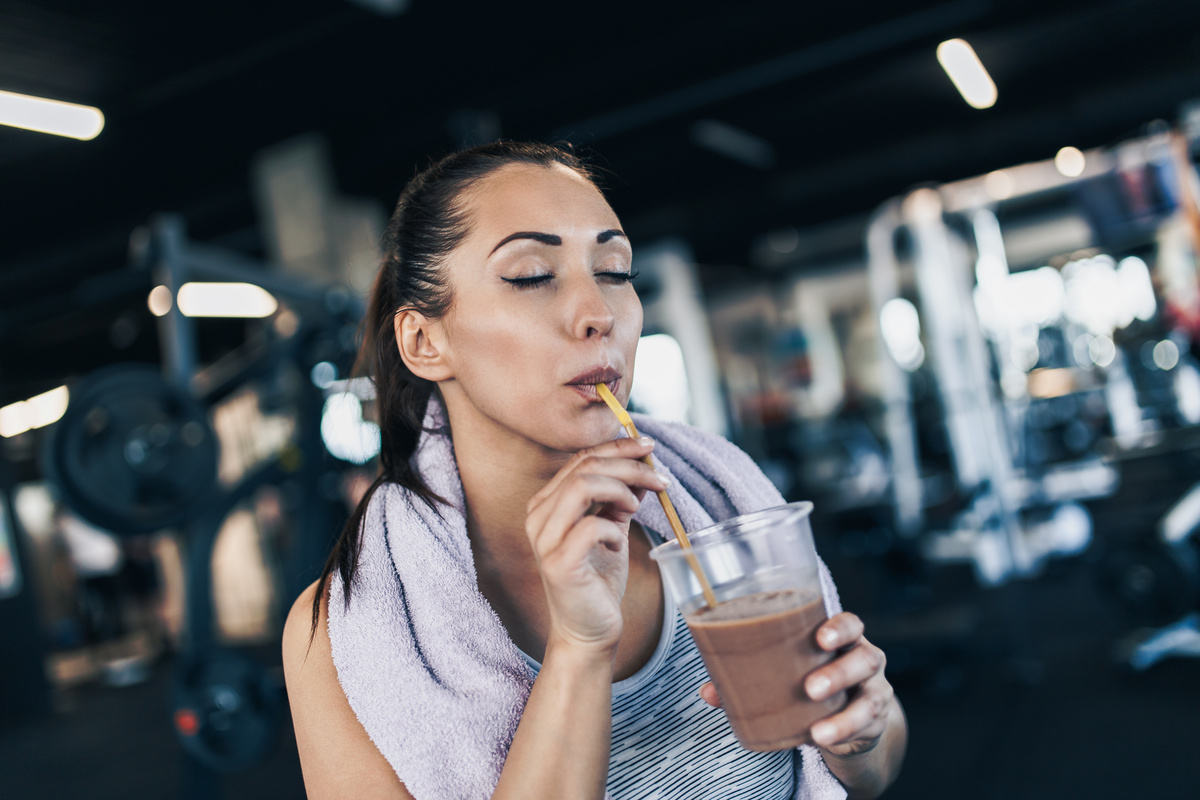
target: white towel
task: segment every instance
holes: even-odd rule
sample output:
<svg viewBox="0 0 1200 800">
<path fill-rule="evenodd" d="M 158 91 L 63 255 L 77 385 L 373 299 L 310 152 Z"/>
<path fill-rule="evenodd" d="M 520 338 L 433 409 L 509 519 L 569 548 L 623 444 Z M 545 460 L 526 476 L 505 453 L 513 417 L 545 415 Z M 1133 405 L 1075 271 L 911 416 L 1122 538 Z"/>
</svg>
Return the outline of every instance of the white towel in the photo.
<svg viewBox="0 0 1200 800">
<path fill-rule="evenodd" d="M 492 796 L 533 682 L 532 673 L 478 586 L 466 525 L 463 494 L 444 411 L 436 400 L 429 405 L 423 435 L 414 458 L 430 488 L 451 504 L 434 508 L 394 483 L 382 484 L 368 505 L 350 606 L 343 604 L 342 580 L 335 569 L 331 580 L 328 630 L 339 681 L 358 720 L 416 800 L 476 800 Z M 640 431 L 656 440 L 655 465 L 673 481 L 669 492 L 686 530 L 696 530 L 726 518 L 782 504 L 784 499 L 746 454 L 722 438 L 685 426 L 633 415 Z M 797 765 L 797 800 L 843 800 L 847 796 L 814 747 L 802 746 Z M 655 496 L 649 492 L 635 518 L 645 527 L 664 533 L 671 529 Z M 824 563 L 820 566 L 825 605 L 830 616 L 842 610 L 835 588 Z"/>
</svg>

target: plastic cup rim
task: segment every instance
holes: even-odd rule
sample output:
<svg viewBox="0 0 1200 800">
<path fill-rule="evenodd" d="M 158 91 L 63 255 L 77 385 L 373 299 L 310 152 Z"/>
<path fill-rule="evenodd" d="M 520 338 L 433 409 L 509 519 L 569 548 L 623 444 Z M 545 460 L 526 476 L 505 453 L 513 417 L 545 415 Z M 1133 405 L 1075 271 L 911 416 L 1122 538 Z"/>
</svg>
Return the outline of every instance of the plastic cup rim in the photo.
<svg viewBox="0 0 1200 800">
<path fill-rule="evenodd" d="M 688 534 L 692 551 L 699 551 L 708 549 L 728 541 L 728 537 L 718 536 L 726 528 L 732 526 L 745 518 L 768 514 L 781 511 L 779 519 L 773 520 L 773 525 L 762 525 L 739 534 L 740 539 L 762 535 L 784 520 L 789 520 L 796 516 L 810 516 L 814 504 L 810 501 L 797 501 L 733 517 Z M 652 548 L 649 554 L 651 558 L 657 561 L 664 556 L 672 556 L 683 550 L 677 539 L 673 538 Z"/>
</svg>

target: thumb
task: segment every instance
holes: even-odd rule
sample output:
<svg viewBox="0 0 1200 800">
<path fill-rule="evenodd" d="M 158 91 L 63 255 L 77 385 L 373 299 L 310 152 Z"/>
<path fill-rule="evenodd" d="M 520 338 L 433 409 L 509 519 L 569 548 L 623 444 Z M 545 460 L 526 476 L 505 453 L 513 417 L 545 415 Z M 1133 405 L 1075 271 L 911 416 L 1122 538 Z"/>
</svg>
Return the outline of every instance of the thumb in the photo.
<svg viewBox="0 0 1200 800">
<path fill-rule="evenodd" d="M 705 682 L 699 689 L 699 693 L 704 701 L 710 705 L 717 708 L 721 708 L 723 704 L 714 684 L 711 682 Z"/>
</svg>

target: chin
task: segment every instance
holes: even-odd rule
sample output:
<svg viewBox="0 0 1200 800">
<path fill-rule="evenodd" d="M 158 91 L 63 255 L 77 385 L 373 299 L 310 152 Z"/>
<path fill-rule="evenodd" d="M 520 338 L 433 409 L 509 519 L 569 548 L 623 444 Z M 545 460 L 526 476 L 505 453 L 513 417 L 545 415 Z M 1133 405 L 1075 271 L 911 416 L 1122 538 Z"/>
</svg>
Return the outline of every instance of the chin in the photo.
<svg viewBox="0 0 1200 800">
<path fill-rule="evenodd" d="M 607 407 L 593 405 L 587 409 L 574 420 L 556 427 L 555 443 L 546 442 L 554 449 L 569 452 L 575 452 L 611 441 L 623 435 L 623 429 L 619 422 Z"/>
</svg>

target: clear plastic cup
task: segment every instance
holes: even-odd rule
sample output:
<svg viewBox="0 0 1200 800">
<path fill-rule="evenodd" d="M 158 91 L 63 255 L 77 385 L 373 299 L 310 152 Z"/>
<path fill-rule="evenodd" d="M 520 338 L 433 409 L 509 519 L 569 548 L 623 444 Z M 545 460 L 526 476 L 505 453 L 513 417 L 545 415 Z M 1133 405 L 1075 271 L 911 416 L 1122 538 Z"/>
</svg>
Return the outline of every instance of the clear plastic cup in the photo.
<svg viewBox="0 0 1200 800">
<path fill-rule="evenodd" d="M 806 694 L 802 681 L 811 671 L 833 659 L 834 654 L 818 647 L 815 630 L 827 619 L 810 524 L 811 502 L 799 502 L 740 516 L 690 534 L 693 555 L 713 589 L 719 604 L 709 609 L 693 565 L 676 540 L 655 547 L 650 555 L 659 565 L 663 579 L 687 623 L 721 699 L 734 732 L 743 748 L 763 752 L 789 749 L 812 741 L 809 731 L 813 723 L 840 710 L 846 704 L 845 692 L 814 702 Z"/>
</svg>

